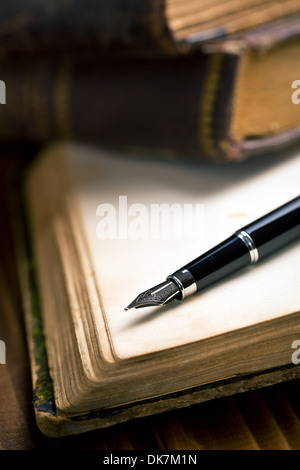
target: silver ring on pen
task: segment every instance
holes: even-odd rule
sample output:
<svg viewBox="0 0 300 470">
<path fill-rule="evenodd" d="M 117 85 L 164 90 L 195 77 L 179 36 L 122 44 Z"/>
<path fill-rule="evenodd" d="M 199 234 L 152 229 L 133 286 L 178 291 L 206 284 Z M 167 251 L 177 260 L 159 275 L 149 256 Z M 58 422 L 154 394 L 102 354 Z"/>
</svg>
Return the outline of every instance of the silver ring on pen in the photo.
<svg viewBox="0 0 300 470">
<path fill-rule="evenodd" d="M 179 270 L 166 278 L 172 280 L 177 284 L 180 289 L 182 297 L 182 299 L 194 294 L 197 290 L 197 286 L 195 281 L 191 273 L 186 269 L 182 270 Z"/>
<path fill-rule="evenodd" d="M 259 258 L 259 254 L 255 244 L 251 236 L 245 231 L 240 231 L 236 232 L 236 234 L 244 243 L 248 249 L 250 254 L 251 264 L 254 264 L 258 262 Z"/>
</svg>

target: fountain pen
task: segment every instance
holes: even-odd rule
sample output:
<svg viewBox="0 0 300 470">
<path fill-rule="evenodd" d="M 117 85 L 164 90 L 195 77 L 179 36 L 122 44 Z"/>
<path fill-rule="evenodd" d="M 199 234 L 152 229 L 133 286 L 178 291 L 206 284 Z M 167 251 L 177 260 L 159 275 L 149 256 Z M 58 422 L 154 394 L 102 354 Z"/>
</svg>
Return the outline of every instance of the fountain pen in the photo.
<svg viewBox="0 0 300 470">
<path fill-rule="evenodd" d="M 216 246 L 167 277 L 166 281 L 155 286 L 138 295 L 134 301 L 128 305 L 125 309 L 164 305 L 175 299 L 182 300 L 211 285 L 247 266 L 255 264 L 270 255 L 275 253 L 288 244 L 300 237 L 300 196 L 299 196 L 242 228 L 221 243 Z"/>
</svg>

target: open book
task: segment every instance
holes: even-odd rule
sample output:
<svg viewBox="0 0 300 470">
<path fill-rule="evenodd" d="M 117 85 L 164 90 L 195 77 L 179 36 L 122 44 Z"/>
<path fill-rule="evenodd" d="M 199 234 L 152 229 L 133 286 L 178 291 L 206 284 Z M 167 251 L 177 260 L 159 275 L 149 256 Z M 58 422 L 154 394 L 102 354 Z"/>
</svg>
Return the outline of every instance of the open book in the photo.
<svg viewBox="0 0 300 470">
<path fill-rule="evenodd" d="M 282 156 L 262 157 L 238 164 L 218 165 L 138 160 L 65 141 L 45 149 L 29 170 L 25 182 L 27 212 L 49 364 L 54 391 L 56 417 L 79 425 L 79 430 L 101 426 L 94 416 L 105 416 L 104 425 L 130 418 L 160 411 L 172 406 L 185 406 L 196 401 L 198 388 L 213 388 L 213 384 L 236 383 L 230 393 L 238 390 L 237 379 L 273 370 L 300 369 L 292 363 L 292 342 L 300 337 L 300 245 L 295 243 L 265 261 L 181 302 L 172 302 L 170 306 L 124 311 L 124 307 L 140 292 L 164 280 L 170 274 L 248 223 L 298 195 L 299 190 L 300 156 L 292 153 Z M 61 428 L 58 434 L 76 432 L 75 428 Z M 91 417 L 85 428 L 82 424 L 86 415 Z M 157 217 L 159 207 L 162 217 Z M 164 227 L 165 217 L 170 217 Z"/>
</svg>

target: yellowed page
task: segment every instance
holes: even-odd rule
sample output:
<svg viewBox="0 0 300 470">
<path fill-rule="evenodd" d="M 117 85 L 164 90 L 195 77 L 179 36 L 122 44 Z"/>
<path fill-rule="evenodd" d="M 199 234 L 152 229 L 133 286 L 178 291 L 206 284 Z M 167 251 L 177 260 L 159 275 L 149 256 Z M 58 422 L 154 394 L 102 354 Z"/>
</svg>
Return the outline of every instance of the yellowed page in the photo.
<svg viewBox="0 0 300 470">
<path fill-rule="evenodd" d="M 173 302 L 170 306 L 156 309 L 152 308 L 124 311 L 124 307 L 139 293 L 165 280 L 166 276 L 193 259 L 244 225 L 298 195 L 300 184 L 300 154 L 295 153 L 278 156 L 261 157 L 233 165 L 219 166 L 204 163 L 194 164 L 132 160 L 95 149 L 66 144 L 64 151 L 68 158 L 77 190 L 80 211 L 100 293 L 103 311 L 113 350 L 117 359 L 127 359 L 135 356 L 173 347 L 248 326 L 300 310 L 299 282 L 300 278 L 300 247 L 297 243 L 266 261 L 182 302 Z M 115 239 L 100 240 L 96 230 L 101 219 L 97 214 L 97 208 L 103 204 L 111 204 L 118 210 L 119 196 L 126 196 L 128 205 L 139 204 L 149 207 L 153 204 L 199 204 L 204 210 L 200 215 L 201 226 L 194 239 L 154 239 L 132 240 L 127 231 L 127 239 L 120 239 L 118 232 Z M 130 216 L 126 224 L 136 218 Z"/>
</svg>

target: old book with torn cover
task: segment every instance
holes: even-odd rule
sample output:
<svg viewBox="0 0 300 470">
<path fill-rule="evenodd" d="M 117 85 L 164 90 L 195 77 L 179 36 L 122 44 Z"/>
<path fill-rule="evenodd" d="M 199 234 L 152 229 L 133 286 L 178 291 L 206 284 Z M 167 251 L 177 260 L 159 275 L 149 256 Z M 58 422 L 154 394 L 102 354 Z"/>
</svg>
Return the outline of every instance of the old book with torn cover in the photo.
<svg viewBox="0 0 300 470">
<path fill-rule="evenodd" d="M 293 152 L 274 157 L 267 156 L 224 166 L 136 159 L 71 142 L 61 142 L 44 149 L 29 168 L 25 179 L 24 194 L 27 234 L 27 244 L 23 243 L 21 224 L 18 230 L 18 255 L 32 370 L 36 416 L 41 430 L 48 435 L 57 436 L 77 433 L 131 419 L 278 382 L 299 376 L 299 368 L 293 359 L 293 344 L 300 336 L 300 302 L 299 291 L 300 248 L 297 242 L 257 265 L 227 279 L 184 301 L 158 308 L 123 311 L 133 297 L 222 240 L 244 225 L 299 194 L 300 154 Z"/>
<path fill-rule="evenodd" d="M 0 138 L 2 142 L 33 142 L 41 143 L 58 138 L 71 138 L 129 152 L 156 154 L 160 157 L 183 159 L 241 160 L 268 151 L 278 151 L 300 141 L 300 118 L 299 105 L 292 101 L 293 94 L 297 98 L 299 90 L 296 80 L 300 75 L 300 18 L 292 17 L 208 44 L 200 52 L 177 58 L 157 58 L 150 60 L 89 61 L 75 60 L 3 61 L 1 67 L 1 78 L 8 84 L 6 105 L 1 108 Z"/>
</svg>

